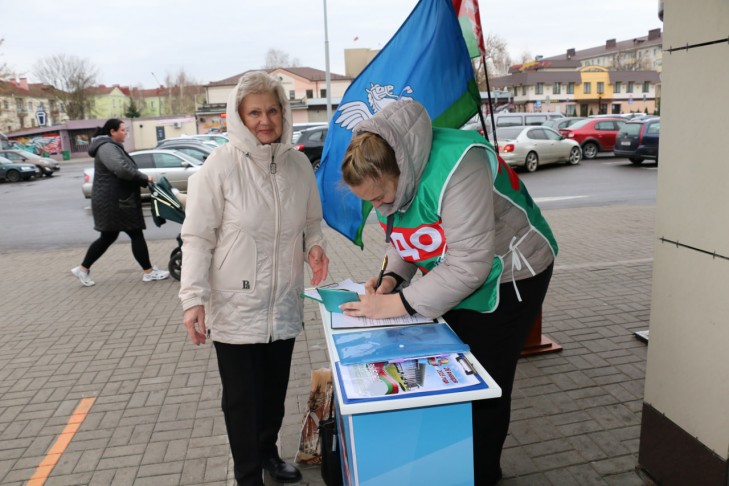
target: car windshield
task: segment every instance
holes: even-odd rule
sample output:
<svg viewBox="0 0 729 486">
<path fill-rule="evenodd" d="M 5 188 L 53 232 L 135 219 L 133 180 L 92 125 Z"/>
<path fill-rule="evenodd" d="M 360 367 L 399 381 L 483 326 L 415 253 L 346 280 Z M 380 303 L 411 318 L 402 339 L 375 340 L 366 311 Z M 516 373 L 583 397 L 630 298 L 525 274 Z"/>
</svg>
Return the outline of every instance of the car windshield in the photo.
<svg viewBox="0 0 729 486">
<path fill-rule="evenodd" d="M 586 125 L 592 121 L 591 119 L 585 119 L 576 122 L 568 127 L 570 129 L 578 129 Z"/>
<path fill-rule="evenodd" d="M 497 140 L 512 140 L 516 138 L 524 129 L 524 127 L 510 127 L 508 128 L 500 128 L 496 130 L 496 134 Z"/>
<path fill-rule="evenodd" d="M 637 123 L 627 123 L 623 125 L 623 126 L 620 130 L 621 134 L 634 135 L 639 135 L 642 125 L 643 124 Z"/>
</svg>

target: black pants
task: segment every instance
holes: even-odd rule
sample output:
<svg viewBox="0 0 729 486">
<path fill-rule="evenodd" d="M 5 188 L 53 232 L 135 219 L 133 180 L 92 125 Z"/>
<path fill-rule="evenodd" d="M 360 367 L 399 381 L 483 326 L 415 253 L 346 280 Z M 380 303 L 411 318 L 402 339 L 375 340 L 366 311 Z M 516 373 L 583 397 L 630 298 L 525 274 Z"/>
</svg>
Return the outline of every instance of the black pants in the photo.
<svg viewBox="0 0 729 486">
<path fill-rule="evenodd" d="M 474 401 L 472 405 L 474 450 L 475 484 L 479 486 L 495 484 L 501 476 L 500 456 L 508 430 L 510 419 L 511 395 L 517 362 L 528 335 L 541 308 L 552 275 L 553 265 L 534 277 L 516 282 L 523 301 L 519 302 L 511 282 L 500 285 L 500 303 L 493 313 L 483 314 L 468 310 L 454 310 L 445 314 L 444 318 L 462 340 L 469 345 L 472 353 L 502 389 L 501 398 Z"/>
<path fill-rule="evenodd" d="M 284 404 L 289 378 L 289 373 L 295 338 L 262 344 L 238 345 L 214 342 L 222 385 L 222 405 L 229 441 L 234 462 L 234 473 L 239 485 L 262 486 L 262 463 L 265 459 L 278 455 L 276 444 L 278 435 L 284 416 Z"/>
<path fill-rule="evenodd" d="M 89 247 L 82 263 L 82 266 L 88 269 L 99 259 L 116 240 L 121 232 L 118 231 L 103 231 L 98 239 L 93 242 Z M 144 238 L 143 232 L 140 228 L 139 230 L 128 230 L 124 232 L 130 237 L 133 255 L 144 271 L 152 267 L 149 257 L 148 247 Z"/>
</svg>

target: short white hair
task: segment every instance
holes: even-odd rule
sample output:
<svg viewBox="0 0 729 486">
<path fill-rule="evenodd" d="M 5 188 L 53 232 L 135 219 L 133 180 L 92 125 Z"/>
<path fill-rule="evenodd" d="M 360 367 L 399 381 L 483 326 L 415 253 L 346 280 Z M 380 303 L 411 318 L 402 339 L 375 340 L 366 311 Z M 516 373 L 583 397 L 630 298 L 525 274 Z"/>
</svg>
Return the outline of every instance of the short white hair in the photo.
<svg viewBox="0 0 729 486">
<path fill-rule="evenodd" d="M 250 71 L 243 74 L 238 82 L 236 100 L 238 109 L 244 98 L 249 94 L 272 93 L 276 96 L 280 105 L 283 108 L 286 97 L 285 91 L 281 82 L 278 78 L 262 71 Z"/>
</svg>

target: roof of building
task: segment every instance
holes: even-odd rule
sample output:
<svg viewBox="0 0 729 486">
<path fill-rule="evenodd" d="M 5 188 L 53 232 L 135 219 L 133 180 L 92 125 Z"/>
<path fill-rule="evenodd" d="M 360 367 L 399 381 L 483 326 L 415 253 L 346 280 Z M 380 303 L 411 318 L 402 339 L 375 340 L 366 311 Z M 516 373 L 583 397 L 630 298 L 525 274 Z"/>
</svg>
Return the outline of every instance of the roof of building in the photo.
<svg viewBox="0 0 729 486">
<path fill-rule="evenodd" d="M 537 71 L 546 69 L 553 70 L 574 70 L 582 66 L 578 60 L 556 59 L 557 60 L 547 60 L 533 61 L 521 64 L 514 65 L 509 68 L 509 73 L 516 73 L 526 71 Z"/>
<path fill-rule="evenodd" d="M 126 96 L 130 96 L 130 88 L 126 86 L 121 86 L 117 84 L 111 86 L 107 86 L 102 84 L 100 85 L 91 87 L 87 89 L 87 92 L 92 95 L 98 96 L 102 96 L 111 94 L 114 89 L 118 89 Z"/>
<path fill-rule="evenodd" d="M 0 81 L 0 96 L 14 95 L 23 96 L 27 96 L 35 98 L 45 98 L 52 97 L 57 89 L 52 86 L 41 83 L 27 83 L 27 80 L 22 79 L 20 82 L 16 81 Z"/>
<path fill-rule="evenodd" d="M 576 50 L 573 48 L 568 49 L 564 54 L 543 58 L 544 61 L 551 60 L 551 61 L 560 60 L 578 60 L 589 59 L 612 54 L 623 51 L 662 45 L 662 30 L 660 28 L 650 30 L 646 36 L 638 37 L 618 42 L 616 39 L 608 39 L 604 45 L 589 48 L 580 50 Z"/>
<path fill-rule="evenodd" d="M 324 81 L 326 78 L 326 72 L 321 70 L 309 67 L 287 67 L 285 68 L 263 69 L 249 70 L 239 74 L 217 81 L 211 82 L 205 86 L 225 86 L 236 85 L 242 75 L 252 71 L 263 71 L 269 73 L 279 70 L 285 71 L 295 76 L 306 79 L 310 81 Z M 330 73 L 330 80 L 348 80 L 352 78 L 340 74 Z"/>
</svg>

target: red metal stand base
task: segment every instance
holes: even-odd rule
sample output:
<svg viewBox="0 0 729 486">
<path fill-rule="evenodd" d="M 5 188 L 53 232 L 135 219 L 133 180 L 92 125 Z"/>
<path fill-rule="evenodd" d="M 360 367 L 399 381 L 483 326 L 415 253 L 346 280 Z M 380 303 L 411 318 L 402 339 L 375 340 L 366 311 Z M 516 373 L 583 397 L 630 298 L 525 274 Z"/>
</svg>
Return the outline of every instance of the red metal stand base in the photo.
<svg viewBox="0 0 729 486">
<path fill-rule="evenodd" d="M 542 329 L 542 313 L 541 309 L 528 336 L 521 354 L 522 357 L 546 353 L 562 351 L 562 347 L 557 343 L 548 338 L 541 333 Z"/>
</svg>

